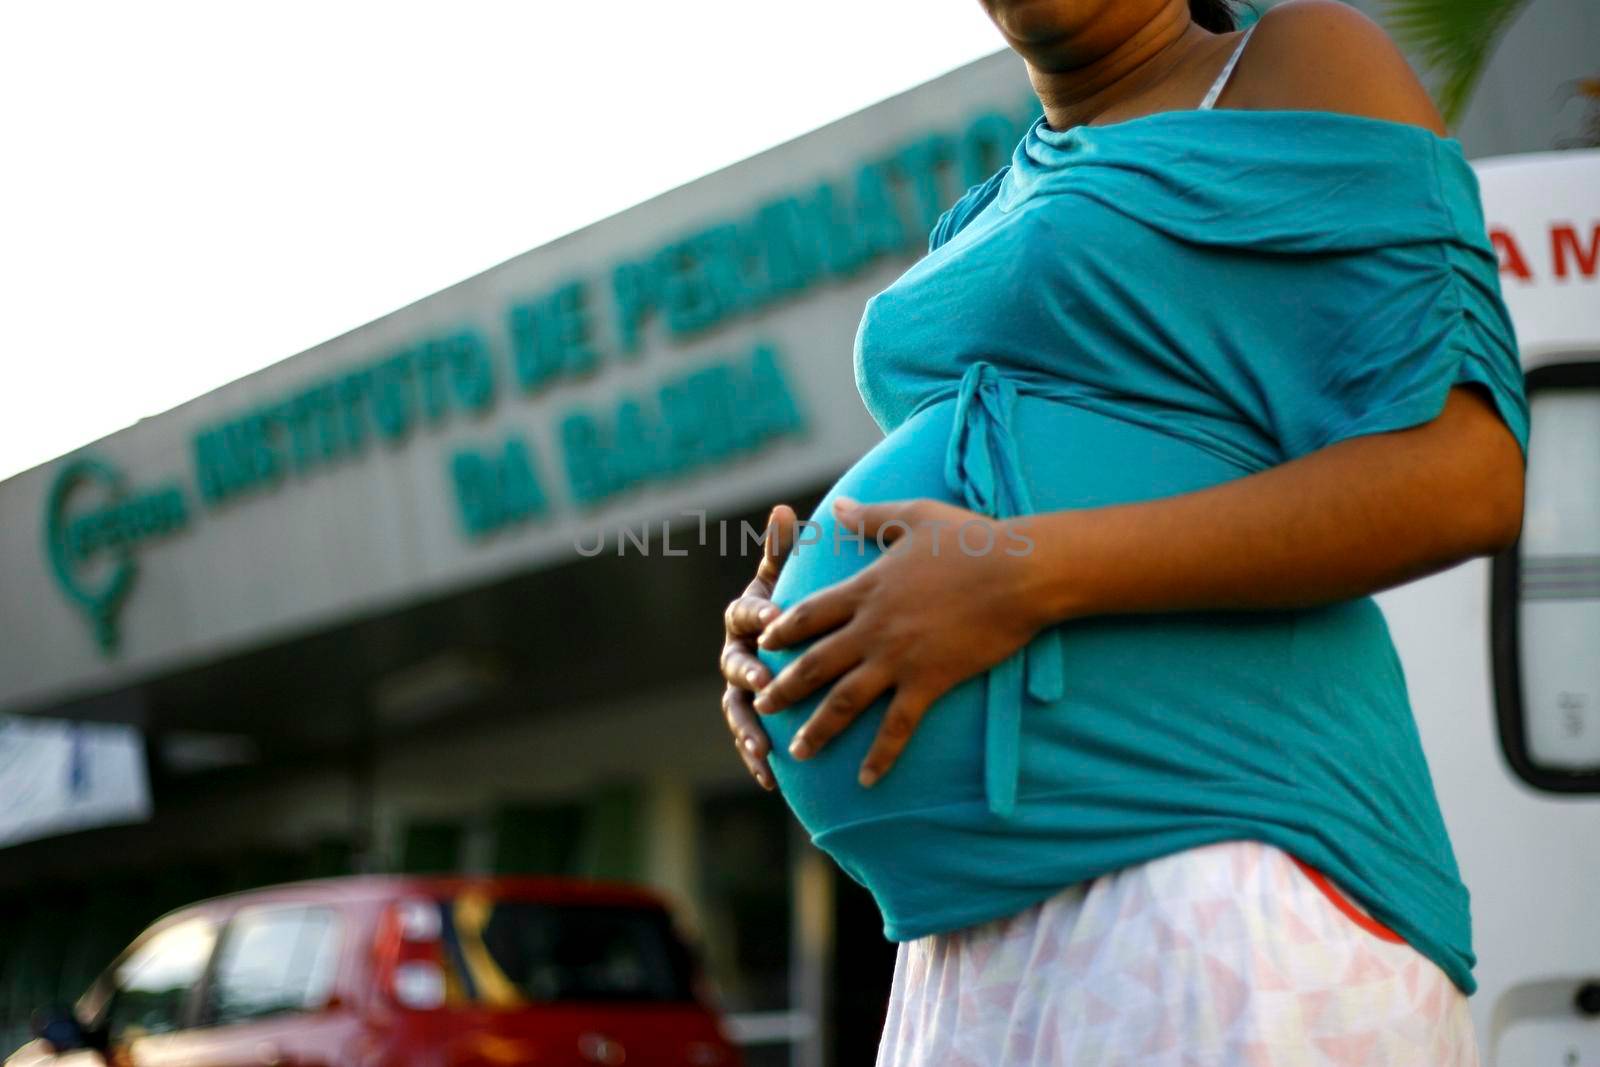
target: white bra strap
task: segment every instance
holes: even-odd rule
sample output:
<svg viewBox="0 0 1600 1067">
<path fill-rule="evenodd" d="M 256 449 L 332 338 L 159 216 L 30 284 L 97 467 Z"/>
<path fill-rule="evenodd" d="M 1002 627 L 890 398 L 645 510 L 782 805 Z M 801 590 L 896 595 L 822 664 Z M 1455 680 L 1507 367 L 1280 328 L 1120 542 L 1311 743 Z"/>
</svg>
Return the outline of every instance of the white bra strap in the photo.
<svg viewBox="0 0 1600 1067">
<path fill-rule="evenodd" d="M 1259 23 L 1254 23 L 1246 29 L 1224 67 L 1210 88 L 1199 106 L 1200 110 L 1211 109 L 1214 103 L 1222 91 L 1252 32 Z"/>
</svg>

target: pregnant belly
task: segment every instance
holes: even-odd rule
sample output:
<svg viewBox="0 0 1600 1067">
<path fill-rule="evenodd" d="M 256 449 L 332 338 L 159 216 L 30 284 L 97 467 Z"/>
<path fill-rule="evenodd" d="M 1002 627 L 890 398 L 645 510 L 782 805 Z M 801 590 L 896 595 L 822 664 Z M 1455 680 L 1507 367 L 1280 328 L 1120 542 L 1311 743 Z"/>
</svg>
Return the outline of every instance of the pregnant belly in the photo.
<svg viewBox="0 0 1600 1067">
<path fill-rule="evenodd" d="M 761 719 L 773 744 L 770 763 L 780 789 L 801 824 L 814 835 L 843 824 L 899 811 L 984 799 L 986 676 L 979 675 L 951 690 L 932 706 L 889 773 L 870 789 L 858 785 L 857 773 L 887 710 L 887 694 L 805 762 L 789 757 L 786 746 L 826 694 L 826 687 L 812 698 Z M 1118 762 L 1142 758 L 1134 741 L 1110 739 L 1137 716 L 1124 713 L 1103 738 L 1094 735 L 1115 702 L 1101 698 L 1135 674 L 1160 674 L 1162 658 L 1206 656 L 1205 643 L 1220 640 L 1214 616 L 1193 614 L 1081 620 L 1050 632 L 1066 651 L 1065 696 L 1055 705 L 1027 707 L 1023 729 L 1034 750 L 1023 754 L 1022 795 L 1093 775 L 1116 775 Z M 1018 396 L 1009 421 L 1035 512 L 1091 507 L 1158 498 L 1225 482 L 1249 473 L 1195 445 L 1126 421 L 1044 398 Z M 833 497 L 845 495 L 867 503 L 926 497 L 969 507 L 961 488 L 946 483 L 946 455 L 957 410 L 955 400 L 932 405 L 896 429 L 844 474 L 823 499 L 781 572 L 773 598 L 785 607 L 859 572 L 881 554 L 870 538 L 862 545 L 843 536 L 831 515 Z M 759 653 L 769 669 L 780 670 L 804 650 L 804 646 Z M 1144 707 L 1161 700 L 1161 679 L 1145 677 Z M 1274 612 L 1244 627 L 1283 625 Z M 1224 640 L 1240 640 L 1240 628 L 1231 626 Z"/>
</svg>

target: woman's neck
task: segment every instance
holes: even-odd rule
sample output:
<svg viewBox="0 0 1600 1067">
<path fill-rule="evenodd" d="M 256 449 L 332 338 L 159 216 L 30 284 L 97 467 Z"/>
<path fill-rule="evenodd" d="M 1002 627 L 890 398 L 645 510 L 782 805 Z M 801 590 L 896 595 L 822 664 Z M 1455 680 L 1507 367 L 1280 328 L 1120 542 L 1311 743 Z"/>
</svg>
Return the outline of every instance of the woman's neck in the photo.
<svg viewBox="0 0 1600 1067">
<path fill-rule="evenodd" d="M 1191 21 L 1186 4 L 1164 5 L 1156 15 L 1133 27 L 1108 25 L 1106 19 L 1072 33 L 1042 42 L 1012 42 L 1023 57 L 1049 126 L 1061 130 L 1102 120 L 1119 121 L 1157 111 L 1187 106 L 1185 71 L 1195 63 L 1204 63 L 1219 42 L 1218 37 Z"/>
</svg>

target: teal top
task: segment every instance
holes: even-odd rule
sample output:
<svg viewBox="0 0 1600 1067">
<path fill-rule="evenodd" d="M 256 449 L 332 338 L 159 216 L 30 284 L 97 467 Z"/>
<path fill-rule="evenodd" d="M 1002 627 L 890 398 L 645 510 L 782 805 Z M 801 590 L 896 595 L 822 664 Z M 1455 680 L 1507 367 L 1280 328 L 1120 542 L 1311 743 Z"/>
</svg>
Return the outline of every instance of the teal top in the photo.
<svg viewBox="0 0 1600 1067">
<path fill-rule="evenodd" d="M 837 536 L 829 508 L 838 493 L 869 501 L 932 497 L 998 517 L 1160 498 L 1240 478 L 1358 435 L 1398 430 L 1436 418 L 1454 384 L 1481 386 L 1526 454 L 1528 415 L 1517 348 L 1472 172 L 1458 142 L 1406 124 L 1326 112 L 1214 110 L 1165 112 L 1106 126 L 1054 130 L 1038 117 L 999 173 L 967 191 L 933 228 L 927 254 L 865 306 L 854 361 L 860 396 L 887 436 L 841 478 L 811 517 L 819 534 L 787 559 L 773 597 L 784 606 L 860 571 L 878 551 Z M 892 770 L 869 790 L 854 779 L 888 704 L 882 699 L 808 761 L 793 761 L 785 747 L 823 695 L 765 718 L 777 784 L 814 843 L 875 896 L 888 939 L 903 941 L 1017 912 L 1075 882 L 1185 848 L 1238 837 L 1268 841 L 1321 869 L 1470 993 L 1475 989 L 1469 907 L 1410 708 L 1403 671 L 1378 604 L 1365 597 L 1302 610 L 1169 613 L 1082 618 L 1047 630 L 1007 662 L 951 690 L 930 709 Z M 805 646 L 761 654 L 777 670 Z"/>
</svg>

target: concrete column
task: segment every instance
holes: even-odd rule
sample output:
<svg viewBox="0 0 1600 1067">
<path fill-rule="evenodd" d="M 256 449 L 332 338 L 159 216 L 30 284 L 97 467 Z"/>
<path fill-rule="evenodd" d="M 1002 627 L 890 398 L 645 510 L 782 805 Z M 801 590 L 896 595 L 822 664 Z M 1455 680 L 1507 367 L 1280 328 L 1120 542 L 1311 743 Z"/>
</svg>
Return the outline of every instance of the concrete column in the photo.
<svg viewBox="0 0 1600 1067">
<path fill-rule="evenodd" d="M 643 878 L 647 884 L 664 895 L 689 936 L 699 939 L 703 933 L 695 863 L 695 801 L 691 782 L 679 779 L 655 778 L 646 783 L 642 815 L 644 834 Z"/>
<path fill-rule="evenodd" d="M 791 820 L 792 921 L 791 926 L 791 1015 L 808 1024 L 798 1029 L 791 1050 L 791 1067 L 826 1067 L 831 1022 L 828 1010 L 834 939 L 834 866 L 830 859 L 811 844 L 808 835 L 798 823 Z"/>
</svg>

